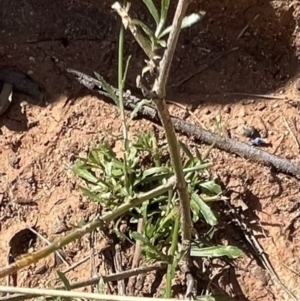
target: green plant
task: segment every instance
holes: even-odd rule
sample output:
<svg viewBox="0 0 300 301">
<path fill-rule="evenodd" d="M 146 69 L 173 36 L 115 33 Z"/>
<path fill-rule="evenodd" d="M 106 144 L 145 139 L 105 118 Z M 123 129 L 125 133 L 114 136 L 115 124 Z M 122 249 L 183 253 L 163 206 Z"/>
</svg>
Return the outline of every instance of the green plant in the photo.
<svg viewBox="0 0 300 301">
<path fill-rule="evenodd" d="M 203 160 L 197 150 L 195 155 L 182 143 L 177 140 L 165 102 L 165 88 L 173 55 L 180 29 L 201 19 L 200 15 L 184 18 L 184 14 L 189 1 L 179 0 L 172 27 L 165 27 L 169 1 L 163 1 L 160 16 L 155 10 L 152 1 L 144 1 L 156 21 L 157 28 L 153 34 L 154 38 L 150 35 L 142 36 L 137 29 L 136 24 L 145 31 L 143 24 L 136 21 L 132 22 L 127 13 L 118 3 L 113 5 L 121 16 L 125 27 L 131 29 L 141 46 L 148 44 L 150 48 L 143 48 L 148 56 L 147 66 L 142 72 L 143 76 L 148 70 L 153 77 L 152 87 L 144 89 L 155 103 L 159 112 L 168 143 L 165 149 L 161 146 L 152 133 L 143 134 L 130 141 L 128 137 L 127 121 L 124 109 L 123 93 L 130 57 L 128 58 L 124 69 L 123 62 L 124 29 L 121 27 L 119 39 L 118 82 L 119 88 L 118 93 L 114 93 L 110 85 L 99 75 L 95 73 L 105 89 L 119 108 L 123 127 L 124 150 L 121 157 L 117 155 L 107 142 L 91 150 L 87 158 L 79 158 L 73 168 L 74 172 L 87 183 L 82 186 L 83 193 L 96 202 L 101 202 L 111 211 L 87 224 L 79 223 L 71 233 L 41 250 L 22 258 L 0 270 L 0 277 L 4 277 L 44 258 L 75 240 L 80 238 L 98 228 L 105 229 L 108 223 L 115 221 L 115 231 L 122 217 L 129 214 L 132 225 L 139 219 L 143 219 L 144 227 L 141 232 L 131 231 L 130 238 L 142 242 L 142 251 L 148 261 L 162 259 L 168 263 L 168 270 L 166 292 L 165 297 L 171 296 L 171 286 L 175 271 L 182 261 L 188 269 L 187 260 L 189 256 L 213 257 L 226 256 L 234 258 L 242 254 L 236 247 L 212 246 L 209 242 L 214 234 L 217 221 L 215 214 L 210 207 L 210 203 L 222 199 L 220 186 L 210 180 L 210 176 L 207 170 L 212 164 Z M 193 243 L 191 248 L 191 238 L 192 222 L 205 221 L 209 227 L 207 233 L 197 233 L 197 244 Z M 158 67 L 158 57 L 156 52 L 160 46 L 165 46 L 161 39 L 169 33 L 168 46 Z M 68 290 L 69 282 L 63 273 L 58 274 Z M 70 297 L 72 294 L 51 294 L 55 296 Z M 99 284 L 99 289 L 103 290 L 103 285 Z M 165 156 L 166 151 L 170 152 Z"/>
<path fill-rule="evenodd" d="M 118 96 L 113 91 L 109 85 L 100 75 L 95 74 L 120 109 L 123 126 L 124 150 L 121 160 L 109 145 L 105 143 L 91 151 L 87 159 L 80 159 L 74 167 L 74 172 L 88 183 L 86 187 L 82 187 L 83 192 L 94 201 L 103 203 L 105 208 L 112 210 L 136 196 L 141 191 L 145 192 L 165 183 L 175 174 L 177 189 L 169 190 L 145 202 L 138 207 L 131 208 L 129 213 L 131 223 L 135 224 L 142 217 L 144 226 L 142 232 L 131 231 L 130 238 L 142 242 L 142 250 L 147 260 L 162 260 L 168 262 L 166 297 L 171 297 L 171 283 L 176 269 L 181 261 L 188 270 L 188 258 L 190 254 L 192 222 L 197 223 L 200 219 L 205 221 L 210 228 L 207 233 L 197 235 L 204 238 L 192 247 L 193 255 L 204 254 L 209 257 L 228 256 L 234 258 L 242 254 L 238 249 L 207 245 L 207 237 L 212 238 L 218 220 L 208 204 L 220 199 L 221 187 L 207 177 L 207 169 L 213 165 L 203 161 L 200 154 L 196 152 L 196 156 L 182 143 L 177 140 L 165 102 L 165 88 L 173 55 L 178 38 L 180 29 L 191 26 L 202 19 L 205 13 L 199 12 L 183 17 L 189 1 L 180 0 L 177 9 L 172 26 L 165 26 L 170 3 L 168 0 L 161 0 L 161 8 L 159 13 L 152 0 L 143 0 L 155 22 L 155 30 L 151 28 L 139 20 L 130 18 L 128 13 L 130 5 L 124 2 L 122 7 L 117 1 L 112 6 L 118 13 L 122 19 L 124 27 L 129 29 L 148 57 L 146 65 L 141 72 L 142 77 L 138 77 L 137 83 L 144 93 L 146 97 L 150 97 L 156 104 L 166 135 L 170 154 L 167 160 L 163 160 L 162 152 L 154 135 L 150 133 L 139 135 L 134 143 L 128 139 L 123 100 L 123 90 L 128 67 L 128 61 L 123 75 L 123 54 L 124 32 L 122 27 L 120 32 L 119 43 L 119 65 L 118 69 L 119 87 Z M 168 46 L 162 59 L 157 53 L 160 48 Z M 145 81 L 143 76 L 150 71 L 150 87 L 145 86 L 149 79 Z M 163 38 L 170 34 L 168 44 Z M 116 226 L 116 233 L 122 237 Z M 185 156 L 180 155 L 180 147 Z M 181 242 L 179 238 L 180 229 L 182 237 Z M 183 246 L 178 249 L 178 241 Z M 118 225 L 122 217 L 115 223 Z"/>
</svg>

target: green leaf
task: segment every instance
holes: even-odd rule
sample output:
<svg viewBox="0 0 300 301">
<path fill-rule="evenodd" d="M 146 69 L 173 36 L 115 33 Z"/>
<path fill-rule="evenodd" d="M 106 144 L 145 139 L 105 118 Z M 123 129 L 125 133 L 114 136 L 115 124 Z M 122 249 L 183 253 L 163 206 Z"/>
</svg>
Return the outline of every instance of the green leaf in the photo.
<svg viewBox="0 0 300 301">
<path fill-rule="evenodd" d="M 65 274 L 59 271 L 57 271 L 58 276 L 64 285 L 67 291 L 71 291 L 71 286 L 69 281 L 66 277 Z M 64 298 L 67 300 L 71 301 L 71 298 Z"/>
<path fill-rule="evenodd" d="M 156 39 L 156 43 L 162 47 L 162 48 L 166 48 L 167 44 L 165 40 L 161 39 L 157 40 Z"/>
<path fill-rule="evenodd" d="M 142 177 L 143 179 L 147 177 L 155 174 L 164 173 L 170 173 L 170 171 L 167 167 L 163 167 L 163 166 L 161 167 L 154 167 L 146 169 L 143 173 Z"/>
<path fill-rule="evenodd" d="M 143 244 L 145 246 L 148 248 L 148 252 L 149 250 L 152 254 L 157 255 L 162 259 L 160 260 L 167 261 L 168 259 L 168 257 L 162 253 L 159 249 L 152 244 L 147 237 L 144 236 L 137 232 L 132 232 L 131 235 L 132 238 L 136 240 L 140 240 Z"/>
<path fill-rule="evenodd" d="M 168 12 L 170 1 L 171 0 L 161 0 L 161 11 L 159 23 L 158 22 L 157 28 L 155 34 L 156 37 L 159 37 L 164 27 L 166 20 Z"/>
<path fill-rule="evenodd" d="M 80 187 L 80 189 L 84 192 L 82 193 L 90 199 L 97 202 L 101 202 L 102 200 L 99 196 L 88 189 L 83 187 Z"/>
<path fill-rule="evenodd" d="M 86 165 L 80 162 L 76 162 L 73 167 L 72 169 L 74 173 L 83 179 L 87 180 L 88 182 L 96 184 L 98 181 L 98 179 L 93 175 L 90 172 L 87 168 Z"/>
<path fill-rule="evenodd" d="M 126 61 L 125 69 L 124 72 L 122 80 L 122 86 L 124 89 L 126 79 L 127 77 L 128 70 L 129 68 L 129 64 L 131 59 L 131 55 L 129 55 Z"/>
<path fill-rule="evenodd" d="M 217 219 L 214 214 L 210 208 L 196 193 L 192 193 L 192 200 L 199 206 L 200 210 L 201 213 L 206 221 L 209 225 L 214 226 L 217 224 Z"/>
<path fill-rule="evenodd" d="M 141 108 L 145 105 L 149 105 L 151 102 L 151 100 L 144 99 L 140 101 L 131 113 L 130 116 L 130 120 L 131 120 L 136 117 Z"/>
<path fill-rule="evenodd" d="M 200 164 L 202 163 L 197 163 L 197 164 L 193 166 L 188 168 L 184 168 L 183 171 L 184 173 L 193 172 L 205 169 L 207 169 L 213 166 L 213 164 L 212 163 L 208 163 Z"/>
<path fill-rule="evenodd" d="M 213 258 L 225 256 L 229 257 L 231 259 L 235 259 L 243 255 L 244 253 L 238 248 L 234 246 L 217 246 L 200 248 L 200 247 L 194 245 L 194 246 L 191 247 L 191 251 L 190 255 L 196 257 L 206 257 Z"/>
<path fill-rule="evenodd" d="M 200 13 L 194 13 L 190 15 L 185 17 L 182 22 L 181 29 L 183 29 L 189 27 L 190 27 L 196 23 L 202 20 L 206 13 L 203 11 L 198 12 Z M 158 37 L 160 39 L 164 36 L 170 33 L 172 26 L 168 26 Z"/>
<path fill-rule="evenodd" d="M 180 146 L 184 152 L 188 157 L 190 160 L 194 160 L 194 156 L 193 155 L 190 151 L 189 149 L 183 142 L 179 141 Z"/>
<path fill-rule="evenodd" d="M 132 23 L 135 25 L 139 26 L 149 38 L 151 41 L 155 43 L 156 39 L 155 35 L 154 34 L 150 28 L 145 24 L 141 21 L 136 19 L 132 19 Z"/>
<path fill-rule="evenodd" d="M 159 21 L 159 17 L 158 12 L 152 0 L 143 0 L 144 4 L 146 5 L 148 9 L 155 21 L 158 26 Z"/>
<path fill-rule="evenodd" d="M 201 187 L 205 189 L 214 194 L 220 194 L 222 191 L 221 187 L 213 181 L 206 181 L 208 182 L 204 182 L 200 184 Z"/>
<path fill-rule="evenodd" d="M 105 282 L 102 276 L 100 274 L 100 278 L 99 281 L 97 285 L 97 293 L 100 294 L 105 294 L 106 290 L 105 289 Z"/>
<path fill-rule="evenodd" d="M 96 72 L 94 72 L 95 75 L 100 82 L 103 87 L 108 94 L 118 107 L 119 107 L 119 99 L 118 97 L 111 86 L 106 82 L 102 76 L 101 76 Z"/>
</svg>

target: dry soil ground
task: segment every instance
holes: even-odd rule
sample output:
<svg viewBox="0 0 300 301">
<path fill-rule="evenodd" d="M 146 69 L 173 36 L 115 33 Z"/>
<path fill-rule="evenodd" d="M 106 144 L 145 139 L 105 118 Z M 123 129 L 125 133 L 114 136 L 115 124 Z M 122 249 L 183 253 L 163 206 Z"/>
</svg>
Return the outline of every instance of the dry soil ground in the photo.
<svg viewBox="0 0 300 301">
<path fill-rule="evenodd" d="M 33 226 L 50 241 L 68 233 L 70 227 L 81 219 L 89 219 L 97 207 L 82 197 L 76 186 L 77 180 L 69 168 L 76 155 L 87 150 L 89 146 L 99 142 L 107 133 L 120 134 L 120 125 L 117 108 L 84 91 L 78 92 L 79 84 L 66 75 L 65 68 L 70 67 L 92 74 L 95 70 L 115 85 L 116 75 L 116 52 L 118 28 L 118 18 L 110 8 L 112 1 L 2 0 L 0 14 L 0 67 L 12 67 L 27 74 L 46 91 L 46 99 L 38 101 L 15 92 L 12 106 L 1 118 L 0 151 L 0 266 L 7 264 L 8 242 L 18 230 L 24 229 L 25 224 Z M 299 95 L 295 85 L 299 76 L 300 42 L 298 30 L 299 1 L 242 0 L 238 1 L 193 1 L 188 11 L 206 10 L 206 17 L 201 23 L 185 31 L 181 36 L 173 67 L 168 93 L 169 98 L 188 106 L 193 105 L 196 115 L 203 125 L 212 131 L 217 131 L 215 117 L 221 115 L 224 133 L 235 139 L 248 142 L 242 134 L 243 125 L 254 126 L 266 135 L 270 145 L 265 150 L 299 164 L 299 113 L 290 100 L 297 102 Z M 300 262 L 299 221 L 297 217 L 299 205 L 299 183 L 295 178 L 272 171 L 268 168 L 237 156 L 214 149 L 210 155 L 215 164 L 213 170 L 227 186 L 235 203 L 244 203 L 249 207 L 248 214 L 256 214 L 266 235 L 256 233 L 260 243 L 269 256 L 274 269 L 287 287 L 300 299 Z M 214 283 L 238 300 L 292 300 L 274 281 L 265 278 L 255 263 L 245 257 L 237 262 L 235 270 L 226 270 L 214 279 Z M 55 270 L 65 268 L 54 263 L 54 258 L 50 258 L 17 274 L 17 284 L 21 286 L 47 286 L 55 275 Z M 141 52 L 128 35 L 126 52 L 132 54 L 134 58 L 130 67 L 128 85 L 133 86 L 143 58 Z M 65 253 L 67 261 L 71 264 L 89 254 L 88 241 L 82 240 L 67 247 Z M 67 275 L 71 281 L 89 277 L 91 273 L 88 261 Z M 282 95 L 288 99 L 268 99 L 256 96 L 230 95 L 224 96 L 224 92 Z M 131 127 L 132 132 L 137 132 L 141 129 L 153 129 L 150 121 L 140 120 L 133 123 Z M 145 20 L 147 15 L 141 1 L 134 1 L 133 13 Z M 223 229 L 219 234 L 237 245 L 239 237 L 234 231 Z M 123 249 L 128 268 L 132 259 L 132 248 Z M 177 107 L 170 106 L 173 115 L 183 116 L 184 112 Z M 104 236 L 98 240 L 97 249 L 103 248 L 108 243 Z M 99 270 L 106 273 L 111 272 L 103 269 L 106 264 L 98 256 Z M 43 241 L 33 242 L 30 250 L 42 248 Z M 137 294 L 149 294 L 149 286 L 145 285 Z M 211 63 L 220 55 L 224 56 L 203 70 L 203 66 Z M 70 96 L 76 99 L 75 103 L 65 103 Z M 205 150 L 206 146 L 198 144 L 200 151 Z M 226 53 L 237 46 L 235 51 Z M 25 242 L 31 239 L 24 237 Z"/>
</svg>

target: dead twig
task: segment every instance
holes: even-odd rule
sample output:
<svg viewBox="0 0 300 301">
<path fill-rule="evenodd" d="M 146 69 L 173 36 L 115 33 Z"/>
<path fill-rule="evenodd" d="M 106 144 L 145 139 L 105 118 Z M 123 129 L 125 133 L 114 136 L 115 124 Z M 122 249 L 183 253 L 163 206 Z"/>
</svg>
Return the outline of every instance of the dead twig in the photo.
<svg viewBox="0 0 300 301">
<path fill-rule="evenodd" d="M 296 145 L 299 150 L 300 146 L 299 142 L 292 129 L 288 121 L 284 115 L 282 111 L 282 117 L 286 126 L 287 129 L 294 140 Z"/>
<path fill-rule="evenodd" d="M 277 170 L 296 177 L 296 178 L 300 179 L 300 166 L 294 164 L 290 161 L 271 154 L 256 148 L 250 145 L 221 136 L 179 119 L 175 117 L 171 117 L 175 129 L 179 132 L 193 138 L 194 139 L 210 145 L 214 144 L 216 148 L 238 155 L 249 160 L 255 161 L 274 168 Z M 76 76 L 77 80 L 86 87 L 110 99 L 109 94 L 104 91 L 99 81 L 81 72 L 71 69 L 67 69 L 67 72 L 71 73 Z M 141 107 L 137 115 L 148 119 L 160 125 L 160 120 L 156 109 L 151 106 L 146 105 Z M 141 99 L 132 95 L 129 90 L 124 93 L 124 104 L 126 109 L 130 110 L 134 110 L 141 100 Z M 118 96 L 118 92 L 115 88 L 114 90 Z"/>
<path fill-rule="evenodd" d="M 137 240 L 136 242 L 134 255 L 133 258 L 132 265 L 132 269 L 136 268 L 139 266 L 140 260 L 141 250 L 142 244 L 141 240 Z M 133 276 L 129 278 L 127 288 L 129 296 L 134 294 L 135 285 L 136 281 L 136 276 Z M 144 222 L 143 218 L 139 218 L 137 228 L 137 232 L 141 234 L 142 234 L 144 223 Z"/>
<path fill-rule="evenodd" d="M 265 94 L 256 94 L 248 93 L 232 92 L 225 92 L 222 94 L 227 95 L 232 95 L 241 96 L 254 97 L 259 98 L 272 99 L 283 100 L 287 100 L 288 98 L 284 96 L 271 95 Z"/>
<path fill-rule="evenodd" d="M 36 235 L 42 240 L 45 242 L 47 243 L 45 244 L 51 245 L 51 242 L 48 240 L 38 232 L 34 229 L 26 225 L 27 228 Z M 67 267 L 70 267 L 69 261 L 68 263 L 64 257 L 63 257 L 59 251 L 55 251 L 55 253 Z"/>
<path fill-rule="evenodd" d="M 99 276 L 93 278 L 71 283 L 70 286 L 73 289 L 81 288 L 86 286 L 93 285 L 97 284 L 102 277 L 104 282 L 117 281 L 121 280 L 137 275 L 148 272 L 161 270 L 167 268 L 167 263 L 161 262 L 156 262 L 155 264 L 151 265 L 144 266 L 126 271 L 109 275 L 105 275 Z M 17 295 L 12 295 L 8 296 L 0 297 L 0 301 L 20 301 L 33 298 L 42 295 L 29 295 L 19 294 Z M 57 290 L 61 290 L 66 289 L 64 285 L 53 287 Z"/>
<path fill-rule="evenodd" d="M 92 231 L 89 236 L 89 245 L 90 261 L 91 277 L 95 277 L 97 274 L 95 264 L 95 258 L 94 256 L 95 252 L 94 248 L 95 236 L 95 231 Z M 94 292 L 94 287 L 92 284 L 91 289 L 91 291 Z"/>
<path fill-rule="evenodd" d="M 238 41 L 244 34 L 251 24 L 252 23 L 259 17 L 259 14 L 257 14 L 251 21 L 251 22 L 244 27 L 239 34 L 237 38 Z"/>
<path fill-rule="evenodd" d="M 123 271 L 122 257 L 121 252 L 121 247 L 118 243 L 115 247 L 114 264 L 115 269 L 117 273 L 119 273 Z M 125 284 L 125 283 L 123 279 L 122 280 L 118 280 L 118 294 L 121 295 L 126 295 Z"/>
</svg>

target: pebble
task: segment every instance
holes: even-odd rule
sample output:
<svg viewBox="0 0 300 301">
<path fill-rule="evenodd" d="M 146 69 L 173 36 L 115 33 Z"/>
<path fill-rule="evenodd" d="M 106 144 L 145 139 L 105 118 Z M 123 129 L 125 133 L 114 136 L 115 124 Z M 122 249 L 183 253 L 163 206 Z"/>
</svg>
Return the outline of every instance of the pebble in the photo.
<svg viewBox="0 0 300 301">
<path fill-rule="evenodd" d="M 229 105 L 225 105 L 225 107 L 223 109 L 224 113 L 225 113 L 229 114 L 231 111 L 231 107 Z"/>
<path fill-rule="evenodd" d="M 253 137 L 257 134 L 257 130 L 252 126 L 248 126 L 250 127 L 244 127 L 243 130 L 243 135 L 246 137 L 251 138 Z"/>
<path fill-rule="evenodd" d="M 207 115 L 208 115 L 212 112 L 207 108 L 204 109 L 204 114 Z"/>
<path fill-rule="evenodd" d="M 245 99 L 247 100 L 243 100 L 242 103 L 243 105 L 247 105 L 251 104 L 255 102 L 254 99 Z"/>
<path fill-rule="evenodd" d="M 260 102 L 259 104 L 258 102 L 257 109 L 260 111 L 262 111 L 267 107 L 265 103 L 264 102 Z"/>
</svg>

